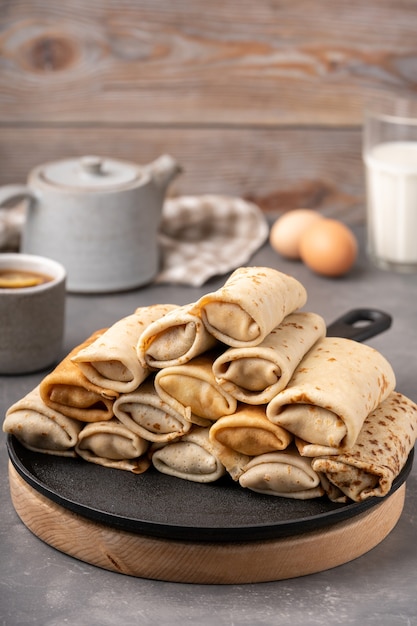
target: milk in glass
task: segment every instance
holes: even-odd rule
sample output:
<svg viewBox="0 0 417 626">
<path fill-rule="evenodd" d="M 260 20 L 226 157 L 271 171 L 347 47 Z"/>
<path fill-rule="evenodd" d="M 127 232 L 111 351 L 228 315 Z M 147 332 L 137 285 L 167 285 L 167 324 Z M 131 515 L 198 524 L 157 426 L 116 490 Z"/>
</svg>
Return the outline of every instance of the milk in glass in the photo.
<svg viewBox="0 0 417 626">
<path fill-rule="evenodd" d="M 380 267 L 408 270 L 417 269 L 417 141 L 387 141 L 375 145 L 367 150 L 364 155 L 366 170 L 368 225 L 368 240 L 369 254 Z"/>
</svg>

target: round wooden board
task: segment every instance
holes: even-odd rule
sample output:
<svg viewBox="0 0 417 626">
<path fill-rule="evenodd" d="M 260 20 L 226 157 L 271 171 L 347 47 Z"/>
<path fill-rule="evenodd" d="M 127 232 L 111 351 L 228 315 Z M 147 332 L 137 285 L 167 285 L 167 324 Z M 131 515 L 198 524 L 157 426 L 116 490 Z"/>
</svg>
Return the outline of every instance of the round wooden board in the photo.
<svg viewBox="0 0 417 626">
<path fill-rule="evenodd" d="M 319 530 L 274 540 L 234 543 L 177 541 L 150 537 L 117 529 L 87 519 L 62 507 L 39 493 L 23 479 L 9 461 L 9 476 L 11 496 L 14 508 L 22 521 L 37 537 L 56 549 L 73 557 L 104 569 L 132 576 L 174 582 L 205 584 L 237 584 L 274 581 L 302 576 L 339 566 L 361 556 L 380 543 L 393 529 L 402 513 L 405 497 L 405 483 L 389 497 L 367 511 L 352 518 Z"/>
</svg>

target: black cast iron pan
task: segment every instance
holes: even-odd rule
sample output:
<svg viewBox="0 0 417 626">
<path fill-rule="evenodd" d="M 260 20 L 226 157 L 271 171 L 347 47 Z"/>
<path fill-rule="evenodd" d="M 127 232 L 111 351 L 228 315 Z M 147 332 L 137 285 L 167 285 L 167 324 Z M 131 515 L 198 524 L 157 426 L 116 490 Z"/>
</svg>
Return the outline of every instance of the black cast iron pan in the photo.
<svg viewBox="0 0 417 626">
<path fill-rule="evenodd" d="M 263 495 L 242 488 L 227 476 L 212 484 L 200 484 L 164 475 L 151 468 L 143 474 L 137 475 L 124 471 L 106 468 L 78 459 L 52 456 L 34 452 L 25 448 L 10 435 L 7 442 L 10 459 L 18 473 L 36 490 L 63 507 L 89 519 L 123 530 L 171 540 L 187 540 L 195 542 L 240 542 L 264 540 L 296 535 L 321 528 L 355 516 L 380 503 L 381 498 L 371 498 L 362 503 L 334 504 L 325 497 L 302 501 Z M 378 334 L 390 327 L 392 318 L 383 312 L 367 309 L 358 309 L 345 314 L 328 327 L 328 334 L 332 336 L 347 336 L 361 341 Z M 411 452 L 406 465 L 394 482 L 390 495 L 404 483 L 412 467 L 413 457 Z"/>
</svg>

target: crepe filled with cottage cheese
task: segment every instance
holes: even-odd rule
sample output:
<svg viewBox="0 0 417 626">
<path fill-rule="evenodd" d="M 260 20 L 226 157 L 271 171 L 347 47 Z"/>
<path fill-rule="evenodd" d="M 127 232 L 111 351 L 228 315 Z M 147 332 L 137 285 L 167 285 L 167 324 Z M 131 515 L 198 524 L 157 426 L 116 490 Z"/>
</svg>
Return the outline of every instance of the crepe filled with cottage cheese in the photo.
<svg viewBox="0 0 417 626">
<path fill-rule="evenodd" d="M 27 448 L 34 451 L 60 456 L 75 456 L 74 449 L 78 439 L 78 435 L 83 426 L 82 422 L 68 417 L 46 405 L 40 397 L 39 385 L 15 403 L 7 410 L 3 424 L 3 431 L 14 436 Z"/>
<path fill-rule="evenodd" d="M 292 447 L 284 451 L 280 451 L 264 454 L 253 458 L 247 465 L 239 480 L 241 486 L 262 494 L 302 500 L 320 497 L 325 493 L 321 485 L 318 473 L 312 469 L 310 458 L 301 457 L 296 449 Z"/>
<path fill-rule="evenodd" d="M 150 369 L 139 362 L 136 352 L 136 347 L 140 336 L 150 323 L 163 316 L 169 311 L 177 307 L 174 305 L 162 304 L 142 307 L 137 308 L 134 313 L 119 320 L 109 328 L 93 342 L 79 350 L 72 357 L 71 361 L 77 365 L 88 380 L 98 386 L 113 390 L 119 393 L 134 391 L 146 378 L 150 374 Z"/>
<path fill-rule="evenodd" d="M 141 384 L 137 390 L 128 394 L 121 394 L 114 404 L 114 414 L 129 429 L 151 442 L 167 442 L 178 438 L 190 431 L 192 424 L 183 417 L 183 415 L 162 399 L 155 390 L 153 376 Z"/>
<path fill-rule="evenodd" d="M 395 384 L 395 376 L 391 366 L 381 353 L 371 347 L 348 339 L 335 337 L 325 337 L 317 342 L 302 360 L 286 388 L 275 396 L 268 405 L 266 412 L 268 419 L 292 433 L 296 437 L 304 441 L 302 455 L 312 457 L 338 453 L 352 447 L 355 443 L 367 415 L 373 410 L 393 391 Z"/>
<path fill-rule="evenodd" d="M 289 315 L 256 346 L 227 349 L 213 362 L 213 371 L 217 382 L 239 401 L 249 404 L 266 404 L 280 391 L 286 386 L 296 368 L 304 356 L 316 342 L 326 334 L 326 326 L 322 317 L 314 313 L 308 312 L 296 312 Z"/>
<path fill-rule="evenodd" d="M 246 267 L 235 270 L 230 277 L 220 289 L 205 295 L 197 301 L 193 310 L 201 317 L 208 331 L 221 342 L 232 347 L 240 347 L 257 345 L 288 315 L 304 305 L 307 299 L 307 293 L 303 285 L 293 277 L 267 267 Z"/>
<path fill-rule="evenodd" d="M 212 369 L 214 356 L 211 352 L 207 352 L 182 365 L 166 367 L 158 371 L 155 376 L 155 388 L 158 394 L 166 403 L 170 405 L 187 420 L 199 426 L 206 426 L 220 417 L 235 412 L 237 405 L 237 400 L 223 389 L 216 381 Z"/>
<path fill-rule="evenodd" d="M 201 427 L 195 427 L 192 431 L 183 437 L 177 442 L 169 443 L 159 448 L 157 446 L 152 453 L 152 462 L 155 468 L 162 473 L 195 482 L 204 483 L 212 482 L 216 481 L 224 475 L 226 471 L 223 465 L 217 457 L 215 449 L 209 439 L 208 429 Z"/>
<path fill-rule="evenodd" d="M 373 496 L 383 497 L 388 493 L 396 476 L 401 472 L 415 443 L 417 434 L 417 405 L 399 392 L 392 392 L 380 405 L 369 414 L 365 421 L 354 446 L 342 454 L 313 459 L 312 466 L 323 478 L 322 482 L 328 496 L 334 501 L 343 502 L 351 500 L 359 502 Z"/>
<path fill-rule="evenodd" d="M 221 417 L 212 425 L 209 432 L 211 441 L 215 441 L 244 455 L 253 456 L 287 448 L 293 438 L 289 432 L 267 419 L 265 406 L 239 404 L 236 412 L 231 415 Z"/>
<path fill-rule="evenodd" d="M 113 418 L 113 403 L 119 394 L 114 390 L 100 386 L 88 380 L 77 365 L 72 360 L 73 356 L 86 346 L 93 342 L 103 334 L 106 329 L 95 332 L 81 344 L 77 346 L 55 367 L 53 371 L 46 375 L 40 383 L 39 390 L 42 399 L 46 405 L 62 414 L 82 422 L 92 422 L 105 420 Z"/>
<path fill-rule="evenodd" d="M 195 304 L 191 303 L 174 309 L 148 326 L 141 335 L 137 347 L 138 358 L 143 367 L 149 367 L 153 369 L 160 369 L 168 366 L 184 364 L 193 358 L 212 348 L 217 344 L 217 340 L 207 331 L 200 317 L 190 312 Z"/>
<path fill-rule="evenodd" d="M 77 454 L 88 462 L 115 469 L 130 471 L 137 474 L 145 472 L 151 463 L 145 454 L 149 446 L 148 442 L 119 422 L 115 417 L 110 420 L 87 424 L 80 432 L 76 449 Z"/>
</svg>

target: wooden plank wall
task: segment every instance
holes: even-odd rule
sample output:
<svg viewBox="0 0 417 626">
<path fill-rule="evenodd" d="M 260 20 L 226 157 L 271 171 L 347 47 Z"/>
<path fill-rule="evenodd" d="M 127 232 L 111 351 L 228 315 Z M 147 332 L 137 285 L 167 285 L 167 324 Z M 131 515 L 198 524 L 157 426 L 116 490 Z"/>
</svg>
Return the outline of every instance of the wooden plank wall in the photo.
<svg viewBox="0 0 417 626">
<path fill-rule="evenodd" d="M 279 211 L 298 206 L 315 207 L 353 221 L 362 219 L 364 189 L 361 156 L 361 129 L 364 107 L 394 95 L 413 97 L 417 88 L 417 0 L 403 0 L 191 0 L 0 0 L 0 184 L 25 181 L 29 169 L 45 161 L 90 153 L 147 163 L 166 151 L 176 157 L 185 170 L 169 189 L 171 194 L 225 193 L 253 199 L 266 211 Z"/>
</svg>

